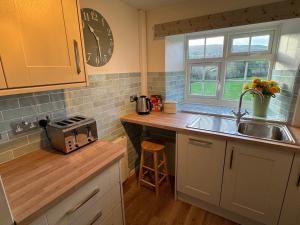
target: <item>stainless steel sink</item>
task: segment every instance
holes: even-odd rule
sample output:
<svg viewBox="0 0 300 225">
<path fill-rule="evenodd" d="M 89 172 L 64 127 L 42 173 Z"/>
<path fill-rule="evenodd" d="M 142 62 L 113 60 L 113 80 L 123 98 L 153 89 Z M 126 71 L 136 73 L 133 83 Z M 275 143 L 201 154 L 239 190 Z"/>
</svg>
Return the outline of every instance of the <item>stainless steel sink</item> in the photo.
<svg viewBox="0 0 300 225">
<path fill-rule="evenodd" d="M 283 124 L 270 122 L 259 121 L 247 120 L 242 120 L 237 126 L 236 120 L 232 118 L 228 118 L 224 117 L 208 115 L 201 115 L 193 121 L 186 126 L 189 128 L 200 130 L 205 130 L 222 133 L 225 133 L 233 135 L 245 136 L 255 138 L 263 139 L 272 141 L 281 142 L 292 144 L 296 144 L 294 139 L 287 126 Z"/>
<path fill-rule="evenodd" d="M 295 141 L 288 129 L 287 126 L 279 124 L 270 123 L 264 122 L 244 121 L 243 121 L 239 123 L 238 128 L 238 133 L 244 136 L 254 137 L 263 139 L 276 141 L 288 143 L 293 144 L 295 144 Z"/>
</svg>

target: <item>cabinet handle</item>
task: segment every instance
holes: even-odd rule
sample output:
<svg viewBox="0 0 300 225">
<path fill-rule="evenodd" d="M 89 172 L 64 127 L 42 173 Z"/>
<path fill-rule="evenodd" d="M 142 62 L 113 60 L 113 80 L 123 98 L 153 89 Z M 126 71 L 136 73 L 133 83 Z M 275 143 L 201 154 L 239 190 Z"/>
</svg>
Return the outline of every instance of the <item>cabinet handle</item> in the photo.
<svg viewBox="0 0 300 225">
<path fill-rule="evenodd" d="M 96 189 L 86 197 L 83 201 L 79 203 L 73 208 L 68 211 L 67 211 L 66 215 L 68 215 L 72 214 L 78 210 L 80 208 L 91 199 L 101 190 L 98 188 Z"/>
<path fill-rule="evenodd" d="M 231 151 L 230 162 L 229 168 L 232 169 L 233 160 L 234 152 L 234 146 Z"/>
<path fill-rule="evenodd" d="M 80 74 L 81 73 L 80 62 L 80 56 L 78 48 L 78 44 L 76 40 L 73 41 L 74 47 L 75 58 L 76 66 L 77 74 Z"/>
<path fill-rule="evenodd" d="M 189 143 L 190 141 L 193 145 L 193 142 L 195 142 L 199 145 L 203 146 L 204 147 L 209 147 L 207 146 L 214 144 L 211 142 L 206 141 L 190 138 L 189 139 Z"/>
<path fill-rule="evenodd" d="M 88 225 L 94 225 L 97 220 L 102 217 L 102 211 L 100 211 L 100 212 L 96 214 L 96 215 L 91 221 Z"/>
<path fill-rule="evenodd" d="M 300 173 L 298 179 L 297 183 L 297 187 L 300 187 Z"/>
</svg>

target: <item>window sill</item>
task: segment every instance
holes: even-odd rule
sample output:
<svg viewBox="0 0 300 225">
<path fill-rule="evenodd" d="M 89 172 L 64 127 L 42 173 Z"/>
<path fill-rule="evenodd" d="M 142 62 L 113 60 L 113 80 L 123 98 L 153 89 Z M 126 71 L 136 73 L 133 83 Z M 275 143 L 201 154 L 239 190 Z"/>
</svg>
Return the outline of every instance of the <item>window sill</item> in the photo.
<svg viewBox="0 0 300 225">
<path fill-rule="evenodd" d="M 196 113 L 201 114 L 206 114 L 220 116 L 233 117 L 232 110 L 237 111 L 237 107 L 216 106 L 212 105 L 197 104 L 189 103 L 182 103 L 178 104 L 178 110 L 182 112 Z M 287 119 L 284 115 L 280 115 L 278 112 L 274 112 L 270 109 L 269 108 L 268 114 L 266 118 L 252 116 L 252 111 L 250 108 L 246 108 L 249 113 L 249 115 L 247 115 L 243 118 L 252 119 L 257 119 L 272 122 L 281 122 L 286 123 Z M 242 110 L 244 111 L 244 107 Z"/>
</svg>

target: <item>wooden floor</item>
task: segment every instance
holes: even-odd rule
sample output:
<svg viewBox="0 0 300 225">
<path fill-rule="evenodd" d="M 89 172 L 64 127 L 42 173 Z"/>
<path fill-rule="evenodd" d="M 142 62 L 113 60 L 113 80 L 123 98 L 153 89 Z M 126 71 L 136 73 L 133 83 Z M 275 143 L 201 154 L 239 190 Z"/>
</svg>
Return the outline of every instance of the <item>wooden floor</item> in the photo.
<svg viewBox="0 0 300 225">
<path fill-rule="evenodd" d="M 132 177 L 123 185 L 124 191 L 125 214 L 126 220 L 126 225 L 238 225 L 235 223 L 201 209 L 195 207 L 183 202 L 174 200 L 174 185 L 163 184 L 160 188 L 160 195 L 158 199 L 155 198 L 155 193 L 151 190 L 145 187 L 138 188 L 136 177 Z"/>
</svg>

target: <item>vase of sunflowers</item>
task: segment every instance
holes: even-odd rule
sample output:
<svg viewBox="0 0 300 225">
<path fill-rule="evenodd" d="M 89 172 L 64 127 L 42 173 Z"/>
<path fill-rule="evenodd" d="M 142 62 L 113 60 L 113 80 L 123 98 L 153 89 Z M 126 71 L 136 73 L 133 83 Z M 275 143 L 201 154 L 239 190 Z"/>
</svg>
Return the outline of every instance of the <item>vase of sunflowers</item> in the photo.
<svg viewBox="0 0 300 225">
<path fill-rule="evenodd" d="M 256 90 L 261 92 L 264 96 L 264 100 L 262 103 L 258 95 L 253 94 L 253 115 L 255 116 L 262 117 L 266 117 L 268 108 L 269 106 L 271 97 L 275 98 L 276 96 L 275 94 L 280 92 L 281 90 L 277 82 L 276 82 L 272 80 L 263 80 L 258 78 L 254 78 L 251 82 L 244 85 L 244 89 L 246 90 L 250 88 L 256 89 Z"/>
</svg>

